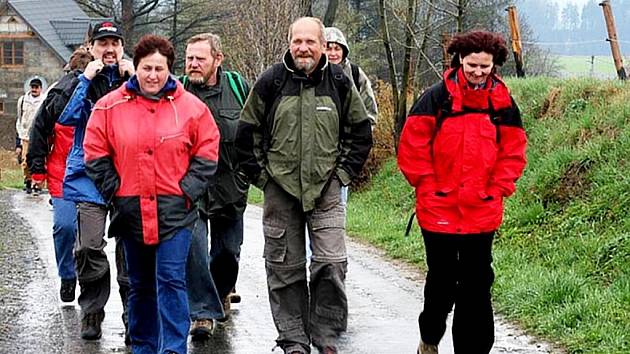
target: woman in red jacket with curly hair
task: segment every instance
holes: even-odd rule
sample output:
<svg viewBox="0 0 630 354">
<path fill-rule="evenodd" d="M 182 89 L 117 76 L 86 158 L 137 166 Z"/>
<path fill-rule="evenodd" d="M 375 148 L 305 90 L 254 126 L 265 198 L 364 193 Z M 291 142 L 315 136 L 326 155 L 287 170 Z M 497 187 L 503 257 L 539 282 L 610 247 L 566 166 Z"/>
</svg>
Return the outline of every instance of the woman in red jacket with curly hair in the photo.
<svg viewBox="0 0 630 354">
<path fill-rule="evenodd" d="M 419 318 L 421 337 L 419 353 L 437 353 L 437 347 L 445 331 L 447 317 L 454 305 L 453 338 L 455 353 L 489 353 L 494 341 L 494 325 L 491 301 L 491 287 L 494 280 L 491 249 L 495 232 L 503 220 L 503 199 L 514 193 L 516 180 L 521 176 L 526 163 L 526 135 L 523 128 L 519 110 L 502 80 L 496 74 L 495 69 L 507 60 L 508 51 L 501 35 L 484 31 L 474 31 L 455 36 L 447 50 L 453 57 L 452 68 L 445 72 L 443 80 L 429 88 L 414 104 L 402 132 L 398 153 L 398 166 L 416 191 L 416 212 L 424 240 L 428 271 L 426 279 L 424 308 Z"/>
</svg>

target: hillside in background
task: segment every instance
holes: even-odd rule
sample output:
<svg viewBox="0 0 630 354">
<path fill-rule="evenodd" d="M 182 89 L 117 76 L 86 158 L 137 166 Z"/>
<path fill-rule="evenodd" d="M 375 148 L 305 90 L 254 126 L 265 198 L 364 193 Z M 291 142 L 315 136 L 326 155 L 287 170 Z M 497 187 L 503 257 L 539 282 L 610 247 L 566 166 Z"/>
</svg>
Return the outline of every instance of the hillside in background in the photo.
<svg viewBox="0 0 630 354">
<path fill-rule="evenodd" d="M 495 243 L 494 264 L 497 275 L 494 290 L 496 309 L 534 333 L 560 343 L 572 353 L 630 353 L 630 160 L 630 87 L 618 81 L 576 80 L 555 80 L 547 78 L 533 78 L 522 80 L 507 80 L 521 109 L 529 139 L 528 165 L 515 195 L 507 201 L 505 220 Z M 368 188 L 351 195 L 348 213 L 348 229 L 350 234 L 364 239 L 385 249 L 393 257 L 407 260 L 424 268 L 424 253 L 422 240 L 416 227 L 409 238 L 403 237 L 406 224 L 414 205 L 413 192 L 399 172 L 392 158 L 377 175 Z"/>
</svg>

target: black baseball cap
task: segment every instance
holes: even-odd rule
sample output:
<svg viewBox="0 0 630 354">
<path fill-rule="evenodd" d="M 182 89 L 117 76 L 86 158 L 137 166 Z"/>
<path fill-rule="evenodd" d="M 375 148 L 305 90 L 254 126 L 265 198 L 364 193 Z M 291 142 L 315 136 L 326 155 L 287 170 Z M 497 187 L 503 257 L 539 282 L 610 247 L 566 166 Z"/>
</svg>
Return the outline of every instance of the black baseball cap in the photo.
<svg viewBox="0 0 630 354">
<path fill-rule="evenodd" d="M 98 39 L 109 37 L 119 38 L 123 43 L 124 41 L 122 30 L 119 26 L 114 23 L 110 21 L 105 21 L 97 24 L 93 29 L 90 41 L 92 42 Z"/>
<path fill-rule="evenodd" d="M 31 87 L 34 86 L 42 87 L 42 81 L 38 78 L 33 78 L 30 82 L 29 84 Z"/>
</svg>

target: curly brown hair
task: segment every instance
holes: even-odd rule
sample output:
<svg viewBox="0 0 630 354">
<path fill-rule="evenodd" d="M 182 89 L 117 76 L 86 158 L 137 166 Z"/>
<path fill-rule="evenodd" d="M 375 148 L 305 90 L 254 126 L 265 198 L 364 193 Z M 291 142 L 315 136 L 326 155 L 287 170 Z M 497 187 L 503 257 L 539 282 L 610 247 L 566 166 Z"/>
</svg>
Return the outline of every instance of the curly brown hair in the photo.
<svg viewBox="0 0 630 354">
<path fill-rule="evenodd" d="M 472 53 L 476 53 L 485 52 L 492 55 L 494 65 L 499 66 L 503 65 L 507 59 L 509 52 L 502 34 L 480 30 L 454 35 L 446 51 L 453 56 L 451 64 L 451 67 L 457 67 L 461 66 L 460 57 L 463 58 Z"/>
<path fill-rule="evenodd" d="M 175 51 L 171 42 L 164 37 L 156 35 L 149 34 L 143 36 L 134 47 L 134 52 L 133 59 L 134 67 L 138 67 L 140 60 L 147 56 L 151 55 L 157 52 L 166 57 L 169 70 L 172 72 L 172 67 L 175 60 Z"/>
<path fill-rule="evenodd" d="M 89 63 L 95 59 L 93 57 L 87 49 L 83 47 L 79 47 L 74 51 L 70 57 L 68 64 L 68 68 L 71 70 L 75 70 L 77 69 L 84 70 Z"/>
</svg>

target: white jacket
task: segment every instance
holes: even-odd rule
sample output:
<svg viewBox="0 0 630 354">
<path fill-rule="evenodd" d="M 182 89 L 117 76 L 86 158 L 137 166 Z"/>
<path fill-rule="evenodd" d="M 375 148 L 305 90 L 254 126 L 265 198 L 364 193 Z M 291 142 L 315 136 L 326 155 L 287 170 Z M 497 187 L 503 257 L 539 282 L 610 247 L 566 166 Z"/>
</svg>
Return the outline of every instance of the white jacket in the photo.
<svg viewBox="0 0 630 354">
<path fill-rule="evenodd" d="M 46 95 L 41 94 L 37 97 L 33 97 L 30 93 L 22 96 L 18 99 L 17 106 L 17 112 L 16 129 L 18 136 L 21 140 L 29 140 L 30 130 L 38 110 Z"/>
</svg>

